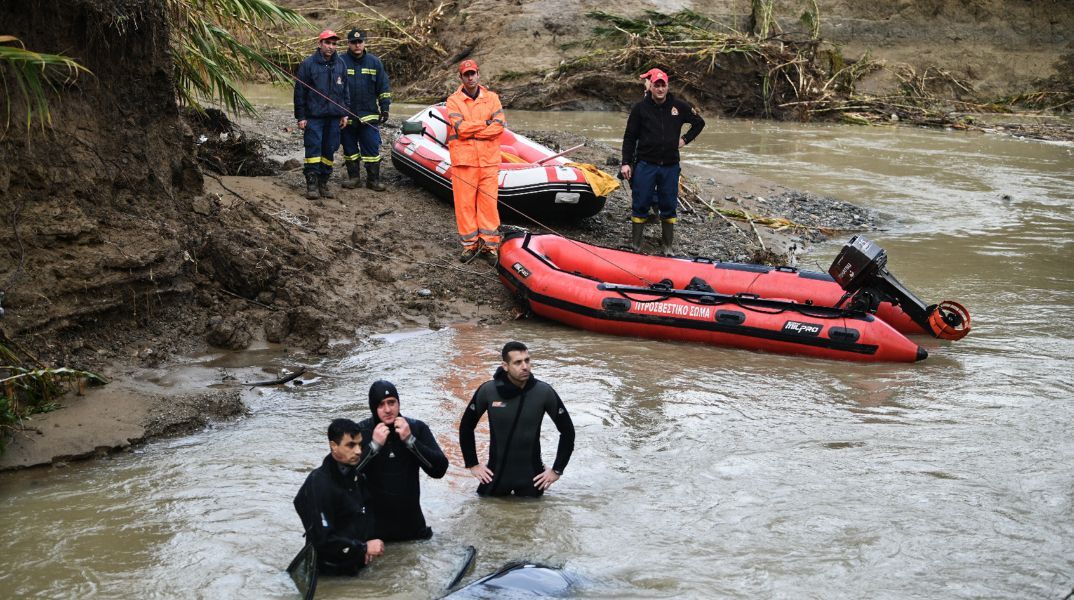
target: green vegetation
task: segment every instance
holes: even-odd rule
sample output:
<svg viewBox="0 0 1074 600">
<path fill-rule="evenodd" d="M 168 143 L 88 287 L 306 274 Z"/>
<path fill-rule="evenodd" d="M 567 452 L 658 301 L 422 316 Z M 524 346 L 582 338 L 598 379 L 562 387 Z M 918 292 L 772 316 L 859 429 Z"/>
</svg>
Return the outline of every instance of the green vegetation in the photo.
<svg viewBox="0 0 1074 600">
<path fill-rule="evenodd" d="M 272 33 L 271 28 L 280 25 L 295 26 L 311 30 L 311 24 L 293 10 L 277 6 L 270 0 L 164 0 L 172 34 L 170 42 L 177 98 L 181 104 L 203 112 L 202 101 L 217 101 L 229 111 L 243 113 L 254 113 L 253 107 L 237 87 L 239 83 L 266 74 L 273 81 L 290 81 L 290 75 L 278 62 L 287 57 L 302 57 L 303 53 L 292 49 L 289 42 Z"/>
<path fill-rule="evenodd" d="M 23 421 L 31 415 L 48 412 L 57 408 L 56 399 L 71 389 L 77 389 L 80 394 L 85 384 L 107 384 L 104 378 L 92 372 L 61 367 L 57 368 L 47 368 L 42 366 L 28 353 L 20 349 L 18 353 L 11 349 L 19 347 L 5 339 L 6 343 L 0 343 L 0 455 L 4 452 L 8 437 L 22 427 Z M 36 368 L 26 366 L 20 354 L 37 364 Z"/>
<path fill-rule="evenodd" d="M 13 91 L 9 87 L 9 78 L 26 104 L 25 125 L 30 128 L 34 120 L 38 120 L 43 128 L 52 124 L 47 93 L 72 82 L 81 74 L 91 74 L 87 69 L 68 57 L 52 54 L 39 53 L 26 49 L 18 38 L 10 35 L 0 35 L 0 82 L 3 92 L 5 113 L 4 130 L 10 125 Z"/>
</svg>

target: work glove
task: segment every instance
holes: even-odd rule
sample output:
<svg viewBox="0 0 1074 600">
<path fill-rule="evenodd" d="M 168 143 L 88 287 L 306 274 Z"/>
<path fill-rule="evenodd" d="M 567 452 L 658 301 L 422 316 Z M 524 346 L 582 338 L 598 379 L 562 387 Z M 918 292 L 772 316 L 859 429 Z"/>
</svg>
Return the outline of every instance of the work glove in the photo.
<svg viewBox="0 0 1074 600">
<path fill-rule="evenodd" d="M 389 112 L 387 111 L 382 111 L 380 114 L 379 123 L 382 124 L 386 122 L 388 120 L 389 116 Z"/>
</svg>

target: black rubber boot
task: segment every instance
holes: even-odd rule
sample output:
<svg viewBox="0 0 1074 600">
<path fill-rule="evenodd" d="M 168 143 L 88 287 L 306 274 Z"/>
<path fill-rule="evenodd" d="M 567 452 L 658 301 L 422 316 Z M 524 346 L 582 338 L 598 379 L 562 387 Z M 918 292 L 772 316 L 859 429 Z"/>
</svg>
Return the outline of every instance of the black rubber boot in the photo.
<svg viewBox="0 0 1074 600">
<path fill-rule="evenodd" d="M 381 182 L 380 175 L 380 162 L 373 162 L 371 163 L 366 163 L 367 177 L 368 175 L 367 186 L 368 188 L 378 192 L 386 191 L 386 186 Z"/>
<path fill-rule="evenodd" d="M 321 198 L 334 199 L 335 197 L 329 186 L 329 182 L 330 174 L 321 174 L 318 179 L 318 191 Z"/>
<path fill-rule="evenodd" d="M 318 180 L 318 174 L 313 172 L 306 172 L 305 175 L 306 187 L 305 198 L 311 200 L 319 199 Z"/>
<path fill-rule="evenodd" d="M 673 256 L 673 248 L 675 224 L 671 222 L 662 222 L 662 231 L 661 229 L 662 237 L 662 248 L 664 256 Z"/>
<path fill-rule="evenodd" d="M 640 252 L 642 244 L 645 223 L 632 222 L 632 230 L 630 247 L 635 252 Z"/>
<path fill-rule="evenodd" d="M 345 162 L 348 178 L 342 183 L 342 187 L 348 189 L 354 189 L 360 187 L 361 183 L 361 166 L 359 162 L 349 160 Z"/>
</svg>

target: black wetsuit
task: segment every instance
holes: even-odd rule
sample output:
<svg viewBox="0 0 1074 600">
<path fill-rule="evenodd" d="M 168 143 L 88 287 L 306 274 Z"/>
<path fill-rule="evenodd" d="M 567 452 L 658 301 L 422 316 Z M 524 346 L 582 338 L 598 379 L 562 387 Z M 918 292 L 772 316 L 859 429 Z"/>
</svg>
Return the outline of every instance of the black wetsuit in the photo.
<svg viewBox="0 0 1074 600">
<path fill-rule="evenodd" d="M 354 467 L 341 465 L 329 454 L 318 468 L 311 472 L 294 499 L 294 506 L 302 521 L 308 540 L 316 549 L 318 556 L 318 567 L 322 573 L 330 575 L 354 575 L 365 565 L 366 541 L 374 538 L 375 525 L 372 512 L 367 508 L 368 502 L 364 475 L 355 472 Z"/>
<path fill-rule="evenodd" d="M 398 541 L 429 538 L 432 534 L 432 529 L 427 526 L 420 504 L 419 469 L 424 470 L 430 477 L 438 479 L 443 477 L 448 467 L 448 460 L 438 445 L 428 426 L 420 420 L 405 417 L 410 426 L 414 447 L 409 449 L 393 429 L 387 438 L 385 444 L 370 461 L 364 471 L 367 476 L 373 511 L 377 518 L 376 537 L 385 541 Z M 364 440 L 372 440 L 372 432 L 379 421 L 371 418 L 358 423 Z M 364 452 L 368 452 L 370 447 L 366 443 Z"/>
<path fill-rule="evenodd" d="M 500 366 L 492 380 L 481 385 L 474 394 L 462 417 L 459 430 L 461 451 L 467 468 L 478 465 L 474 431 L 483 413 L 489 412 L 490 446 L 488 467 L 493 473 L 493 480 L 488 484 L 480 484 L 477 491 L 482 495 L 502 495 L 539 496 L 543 493 L 534 486 L 533 478 L 545 470 L 541 455 L 540 442 L 540 429 L 545 413 L 553 420 L 560 434 L 556 457 L 552 468 L 558 473 L 562 473 L 569 461 L 573 448 L 575 435 L 573 423 L 559 396 L 551 386 L 531 376 L 521 390 L 508 379 L 506 371 Z"/>
</svg>

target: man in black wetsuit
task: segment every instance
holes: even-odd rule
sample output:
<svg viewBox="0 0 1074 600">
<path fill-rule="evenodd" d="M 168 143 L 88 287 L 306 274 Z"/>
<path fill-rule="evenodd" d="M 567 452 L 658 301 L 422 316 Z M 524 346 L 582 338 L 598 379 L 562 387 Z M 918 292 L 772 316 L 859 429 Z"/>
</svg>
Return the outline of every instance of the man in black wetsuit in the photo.
<svg viewBox="0 0 1074 600">
<path fill-rule="evenodd" d="M 325 457 L 321 466 L 310 473 L 294 499 L 294 505 L 303 523 L 308 541 L 317 551 L 319 572 L 328 575 L 354 575 L 384 551 L 383 540 L 375 538 L 373 514 L 368 509 L 364 475 L 356 468 L 362 455 L 361 434 L 358 425 L 349 419 L 336 419 L 329 425 L 328 432 L 330 454 Z"/>
<path fill-rule="evenodd" d="M 400 416 L 398 391 L 391 382 L 381 380 L 373 383 L 369 391 L 369 407 L 374 417 L 359 422 L 364 439 L 370 440 L 367 448 L 371 455 L 366 471 L 376 523 L 376 536 L 386 541 L 399 541 L 430 538 L 433 530 L 427 526 L 420 504 L 419 468 L 431 477 L 438 479 L 444 476 L 448 467 L 448 461 L 426 424 L 420 420 Z"/>
<path fill-rule="evenodd" d="M 466 466 L 481 482 L 477 490 L 480 495 L 500 495 L 539 496 L 561 477 L 573 450 L 575 434 L 573 423 L 559 396 L 550 385 L 533 377 L 530 368 L 531 359 L 527 346 L 513 340 L 504 346 L 501 354 L 503 363 L 497 370 L 493 379 L 481 385 L 474 394 L 462 417 L 459 431 L 461 448 Z M 553 420 L 560 434 L 555 460 L 551 468 L 544 467 L 540 446 L 540 429 L 545 413 Z M 477 457 L 474 431 L 481 417 L 487 411 L 489 415 L 490 444 L 489 459 L 486 465 L 480 464 Z"/>
</svg>

